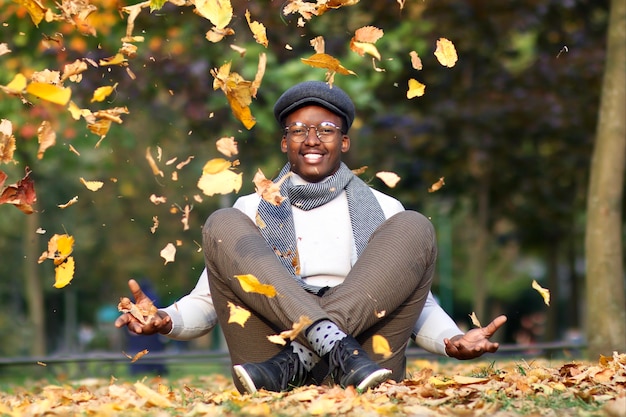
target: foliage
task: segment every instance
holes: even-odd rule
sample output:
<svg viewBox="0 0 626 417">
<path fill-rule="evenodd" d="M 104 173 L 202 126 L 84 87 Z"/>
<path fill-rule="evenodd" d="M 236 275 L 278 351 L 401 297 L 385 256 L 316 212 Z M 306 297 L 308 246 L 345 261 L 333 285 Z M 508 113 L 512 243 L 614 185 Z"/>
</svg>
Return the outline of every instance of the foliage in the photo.
<svg viewBox="0 0 626 417">
<path fill-rule="evenodd" d="M 128 416 L 172 414 L 234 416 L 243 415 L 310 416 L 414 415 L 443 416 L 464 414 L 509 417 L 521 415 L 554 413 L 565 416 L 588 415 L 621 415 L 626 399 L 624 392 L 626 381 L 626 355 L 615 353 L 613 357 L 602 358 L 599 363 L 549 363 L 541 359 L 531 363 L 508 361 L 444 364 L 422 360 L 413 361 L 409 364 L 410 376 L 401 382 L 387 382 L 376 388 L 359 394 L 354 388 L 343 389 L 332 385 L 302 387 L 286 393 L 274 393 L 262 391 L 252 395 L 239 395 L 229 378 L 219 374 L 206 376 L 171 379 L 158 377 L 140 380 L 87 378 L 78 380 L 43 381 L 17 388 L 7 387 L 0 394 L 0 412 L 11 415 L 38 416 L 48 413 L 65 414 L 111 414 Z"/>
</svg>

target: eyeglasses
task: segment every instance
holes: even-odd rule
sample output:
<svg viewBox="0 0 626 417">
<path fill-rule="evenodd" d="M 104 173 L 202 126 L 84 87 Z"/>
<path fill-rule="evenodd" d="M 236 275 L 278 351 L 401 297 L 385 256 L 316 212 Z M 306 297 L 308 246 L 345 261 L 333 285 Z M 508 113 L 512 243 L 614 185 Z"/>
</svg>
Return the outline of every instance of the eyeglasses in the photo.
<svg viewBox="0 0 626 417">
<path fill-rule="evenodd" d="M 293 142 L 300 143 L 305 141 L 311 128 L 315 129 L 316 135 L 319 140 L 324 143 L 332 142 L 334 139 L 337 132 L 341 130 L 340 127 L 331 122 L 322 122 L 317 125 L 307 125 L 301 122 L 294 122 L 285 128 L 285 132 Z"/>
</svg>

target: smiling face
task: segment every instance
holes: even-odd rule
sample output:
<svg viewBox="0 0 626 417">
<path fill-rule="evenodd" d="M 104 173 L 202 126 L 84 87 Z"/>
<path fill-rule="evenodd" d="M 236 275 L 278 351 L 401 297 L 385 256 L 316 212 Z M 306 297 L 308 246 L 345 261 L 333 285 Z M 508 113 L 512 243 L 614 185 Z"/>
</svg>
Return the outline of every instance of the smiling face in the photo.
<svg viewBox="0 0 626 417">
<path fill-rule="evenodd" d="M 324 143 L 319 140 L 314 129 L 309 129 L 305 141 L 297 143 L 284 134 L 281 143 L 281 151 L 286 153 L 292 171 L 308 182 L 318 182 L 335 173 L 341 165 L 341 154 L 348 151 L 350 147 L 350 138 L 338 130 L 331 142 Z M 334 113 L 322 107 L 311 105 L 296 110 L 287 116 L 285 120 L 285 126 L 300 121 L 308 126 L 317 125 L 323 122 L 331 122 L 338 126 L 343 127 L 342 118 Z"/>
</svg>

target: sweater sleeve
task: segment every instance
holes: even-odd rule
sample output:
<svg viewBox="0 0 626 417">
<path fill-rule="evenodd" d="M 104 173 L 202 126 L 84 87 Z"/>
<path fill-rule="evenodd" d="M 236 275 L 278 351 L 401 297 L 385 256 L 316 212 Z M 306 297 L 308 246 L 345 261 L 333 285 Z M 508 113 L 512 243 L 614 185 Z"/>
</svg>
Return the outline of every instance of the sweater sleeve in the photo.
<svg viewBox="0 0 626 417">
<path fill-rule="evenodd" d="M 447 356 L 443 340 L 463 333 L 452 319 L 438 304 L 431 292 L 429 293 L 423 309 L 413 329 L 413 338 L 417 345 L 426 350 L 432 353 Z"/>
<path fill-rule="evenodd" d="M 190 340 L 205 335 L 214 328 L 217 323 L 217 316 L 211 296 L 208 281 L 208 272 L 205 268 L 200 276 L 195 288 L 187 295 L 183 297 L 171 305 L 160 310 L 165 312 L 171 317 L 172 323 L 172 328 L 167 337 L 178 340 Z"/>
</svg>

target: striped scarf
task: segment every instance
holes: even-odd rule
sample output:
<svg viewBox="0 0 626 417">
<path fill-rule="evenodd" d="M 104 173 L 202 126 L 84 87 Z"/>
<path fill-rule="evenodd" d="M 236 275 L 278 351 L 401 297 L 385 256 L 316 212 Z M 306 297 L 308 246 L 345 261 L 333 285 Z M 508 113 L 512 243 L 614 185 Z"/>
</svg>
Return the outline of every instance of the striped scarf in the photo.
<svg viewBox="0 0 626 417">
<path fill-rule="evenodd" d="M 300 275 L 295 230 L 291 206 L 307 211 L 323 205 L 335 198 L 345 190 L 347 198 L 350 217 L 354 240 L 358 257 L 362 253 L 366 246 L 372 233 L 385 219 L 383 211 L 369 186 L 351 172 L 345 164 L 341 163 L 340 169 L 334 174 L 322 182 L 299 185 L 294 185 L 290 177 L 281 184 L 280 191 L 286 198 L 280 206 L 276 206 L 262 199 L 258 207 L 258 214 L 264 225 L 260 230 L 268 245 L 272 248 L 283 265 L 306 290 L 317 294 L 322 288 L 306 284 Z M 287 163 L 273 182 L 276 182 L 290 171 L 290 164 Z"/>
</svg>

